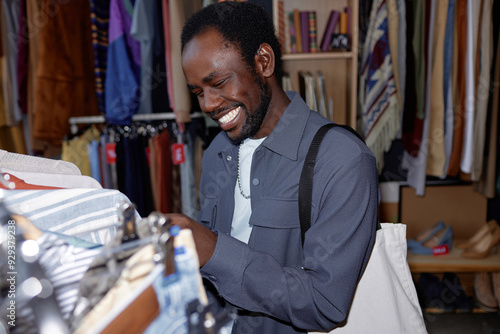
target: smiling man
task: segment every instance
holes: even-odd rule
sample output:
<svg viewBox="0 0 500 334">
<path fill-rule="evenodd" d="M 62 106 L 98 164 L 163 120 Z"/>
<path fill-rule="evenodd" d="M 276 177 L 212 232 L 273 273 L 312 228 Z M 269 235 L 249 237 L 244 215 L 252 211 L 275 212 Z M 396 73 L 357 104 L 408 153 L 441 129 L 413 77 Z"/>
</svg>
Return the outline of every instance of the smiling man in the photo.
<svg viewBox="0 0 500 334">
<path fill-rule="evenodd" d="M 281 71 L 281 51 L 271 19 L 263 8 L 249 2 L 221 2 L 204 8 L 187 20 L 182 33 L 182 65 L 189 89 L 197 96 L 201 109 L 220 125 L 222 130 L 204 153 L 200 189 L 201 210 L 197 222 L 180 214 L 168 214 L 173 223 L 192 230 L 199 257 L 202 276 L 213 284 L 221 301 L 238 309 L 238 315 L 232 326 L 233 333 L 300 333 L 313 330 L 331 330 L 346 318 L 357 282 L 367 262 L 374 241 L 377 222 L 378 186 L 375 159 L 364 143 L 346 129 L 336 127 L 328 131 L 319 150 L 315 168 L 312 199 L 311 227 L 306 234 L 303 248 L 301 242 L 298 202 L 299 179 L 304 160 L 313 137 L 321 126 L 331 122 L 308 108 L 297 92 L 283 92 L 280 85 Z"/>
</svg>

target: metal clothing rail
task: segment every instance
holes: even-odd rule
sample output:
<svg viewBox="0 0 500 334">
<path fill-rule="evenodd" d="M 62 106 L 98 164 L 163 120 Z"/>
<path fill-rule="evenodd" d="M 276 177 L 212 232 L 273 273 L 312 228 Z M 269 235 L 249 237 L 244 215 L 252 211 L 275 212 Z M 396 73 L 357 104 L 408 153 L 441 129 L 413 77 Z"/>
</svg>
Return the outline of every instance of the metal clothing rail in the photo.
<svg viewBox="0 0 500 334">
<path fill-rule="evenodd" d="M 77 124 L 90 124 L 105 123 L 106 121 L 105 116 L 101 115 L 102 116 L 93 116 L 69 117 L 69 123 L 71 126 L 71 132 L 75 134 L 78 130 L 76 127 Z M 132 116 L 132 121 L 141 121 L 164 120 L 174 120 L 176 115 L 172 112 L 167 113 L 163 113 L 141 114 L 136 114 Z M 189 115 L 192 118 L 198 118 L 203 117 L 203 114 L 200 112 L 195 112 Z"/>
<path fill-rule="evenodd" d="M 175 114 L 170 112 L 168 113 L 163 113 L 141 114 L 136 114 L 132 116 L 132 121 L 137 121 L 160 120 L 164 120 L 175 119 Z M 77 124 L 104 123 L 106 120 L 104 116 L 84 116 L 80 117 L 70 117 L 68 122 L 72 125 Z M 200 112 L 196 112 L 189 115 L 192 118 L 198 118 L 204 115 Z"/>
</svg>

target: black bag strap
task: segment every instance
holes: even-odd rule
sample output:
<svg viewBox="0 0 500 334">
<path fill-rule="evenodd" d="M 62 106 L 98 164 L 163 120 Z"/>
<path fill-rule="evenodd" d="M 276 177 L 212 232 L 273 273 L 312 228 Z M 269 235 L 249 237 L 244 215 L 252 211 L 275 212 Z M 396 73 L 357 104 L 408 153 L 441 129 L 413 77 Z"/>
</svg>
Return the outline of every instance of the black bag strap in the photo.
<svg viewBox="0 0 500 334">
<path fill-rule="evenodd" d="M 311 227 L 311 212 L 312 192 L 314 168 L 319 147 L 323 138 L 329 129 L 336 127 L 341 127 L 355 134 L 360 140 L 364 142 L 364 139 L 354 130 L 349 126 L 332 123 L 328 123 L 319 128 L 312 141 L 303 166 L 299 183 L 299 215 L 301 231 L 301 241 L 303 247 L 306 231 Z"/>
</svg>

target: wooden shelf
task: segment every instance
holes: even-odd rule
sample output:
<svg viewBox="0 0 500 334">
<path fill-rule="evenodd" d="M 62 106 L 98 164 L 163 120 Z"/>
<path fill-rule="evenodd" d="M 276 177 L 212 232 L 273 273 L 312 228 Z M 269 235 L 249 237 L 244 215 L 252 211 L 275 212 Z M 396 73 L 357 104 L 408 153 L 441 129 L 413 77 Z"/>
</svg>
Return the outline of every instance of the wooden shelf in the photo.
<svg viewBox="0 0 500 334">
<path fill-rule="evenodd" d="M 350 51 L 340 51 L 338 52 L 329 52 L 307 53 L 303 53 L 285 54 L 281 57 L 284 61 L 303 60 L 329 59 L 350 59 L 353 57 L 353 53 Z"/>
<path fill-rule="evenodd" d="M 500 247 L 498 244 L 485 259 L 468 259 L 461 256 L 463 250 L 453 247 L 449 254 L 439 256 L 425 255 L 417 255 L 413 254 L 409 250 L 407 258 L 410 269 L 412 273 L 435 273 L 452 272 L 456 273 L 490 271 L 500 271 Z"/>
</svg>

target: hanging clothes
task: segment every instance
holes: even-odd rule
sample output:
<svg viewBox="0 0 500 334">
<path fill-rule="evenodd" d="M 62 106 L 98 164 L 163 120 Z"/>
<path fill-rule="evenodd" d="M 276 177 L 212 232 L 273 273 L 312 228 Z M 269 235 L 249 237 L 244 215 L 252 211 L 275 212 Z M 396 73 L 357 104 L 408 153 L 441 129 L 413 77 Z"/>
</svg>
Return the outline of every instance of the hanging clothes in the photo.
<svg viewBox="0 0 500 334">
<path fill-rule="evenodd" d="M 133 115 L 136 114 L 140 103 L 140 80 L 141 64 L 140 43 L 130 35 L 130 31 L 134 5 L 134 1 L 130 0 L 111 0 L 110 7 L 109 32 L 108 36 L 109 42 L 107 58 L 107 63 L 105 87 L 105 106 L 107 120 L 112 124 L 125 125 L 130 124 Z"/>
<path fill-rule="evenodd" d="M 6 19 L 5 32 L 7 38 L 4 42 L 3 47 L 7 60 L 9 74 L 11 87 L 12 101 L 11 107 L 13 116 L 16 123 L 22 119 L 22 113 L 18 102 L 19 98 L 17 74 L 17 58 L 18 50 L 17 50 L 19 30 L 19 21 L 20 15 L 19 11 L 20 7 L 19 0 L 2 0 L 3 12 L 4 16 L 2 20 Z"/>
<path fill-rule="evenodd" d="M 479 181 L 483 168 L 483 159 L 486 136 L 486 123 L 488 107 L 488 99 L 490 91 L 490 77 L 492 65 L 493 50 L 492 41 L 492 10 L 493 2 L 490 0 L 483 0 L 481 26 L 479 34 L 479 39 L 480 43 L 478 48 L 480 57 L 476 58 L 479 64 L 479 77 L 476 89 L 476 108 L 474 129 L 473 164 L 472 173 L 471 177 L 472 181 Z"/>
<path fill-rule="evenodd" d="M 137 112 L 141 114 L 149 114 L 153 112 L 152 103 L 152 96 L 153 78 L 159 74 L 153 66 L 154 39 L 155 27 L 158 18 L 156 14 L 156 4 L 154 1 L 142 0 L 136 0 L 133 13 L 130 31 L 131 36 L 140 42 L 141 58 L 141 70 L 139 83 L 140 93 L 140 102 Z"/>
<path fill-rule="evenodd" d="M 453 147 L 453 132 L 454 126 L 453 117 L 453 88 L 454 82 L 453 77 L 453 72 L 457 72 L 452 70 L 453 60 L 453 52 L 455 47 L 454 42 L 454 28 L 455 6 L 455 0 L 449 0 L 445 32 L 444 51 L 444 58 L 443 89 L 444 111 L 445 112 L 444 119 L 444 143 L 445 161 L 443 171 L 440 178 L 444 179 L 446 177 L 446 173 L 449 167 L 450 158 Z"/>
<path fill-rule="evenodd" d="M 370 24 L 366 40 L 369 44 L 365 45 L 361 63 L 360 86 L 360 102 L 362 110 L 363 132 L 367 144 L 376 157 L 378 170 L 383 168 L 383 153 L 387 151 L 399 131 L 399 112 L 397 94 L 397 88 L 395 84 L 391 53 L 389 49 L 388 28 L 388 12 L 386 0 L 378 0 L 373 3 L 370 18 Z"/>
<path fill-rule="evenodd" d="M 453 148 L 450 159 L 449 167 L 447 172 L 449 176 L 457 177 L 459 173 L 461 156 L 463 147 L 465 123 L 465 80 L 466 82 L 465 72 L 467 41 L 467 0 L 456 0 L 456 16 L 455 33 L 456 39 L 453 43 L 457 45 L 457 52 L 455 53 L 457 57 L 457 75 L 456 73 L 457 91 L 454 99 L 455 109 L 455 118 L 454 122 L 455 126 L 454 133 Z"/>
<path fill-rule="evenodd" d="M 430 51 L 430 69 L 429 112 L 427 115 L 429 119 L 429 132 L 427 151 L 427 159 L 426 174 L 439 177 L 443 175 L 445 163 L 444 140 L 444 94 L 443 90 L 444 64 L 444 47 L 448 9 L 448 0 L 440 0 L 435 8 L 434 33 L 428 38 L 431 43 L 429 46 Z"/>
<path fill-rule="evenodd" d="M 107 56 L 108 46 L 108 37 L 110 10 L 110 0 L 90 0 L 91 10 L 91 24 L 93 49 L 94 53 L 95 87 L 99 109 L 102 114 L 105 114 L 104 85 L 106 77 Z"/>
<path fill-rule="evenodd" d="M 95 89 L 95 81 L 91 33 L 90 8 L 89 2 L 77 2 L 73 1 L 53 7 L 51 0 L 41 0 L 41 14 L 47 16 L 54 11 L 57 11 L 57 15 L 47 19 L 47 23 L 38 27 L 40 38 L 38 54 L 37 82 L 35 96 L 35 119 L 33 131 L 35 137 L 51 140 L 60 144 L 62 140 L 70 131 L 68 120 L 70 116 L 86 116 L 99 114 Z"/>
</svg>

